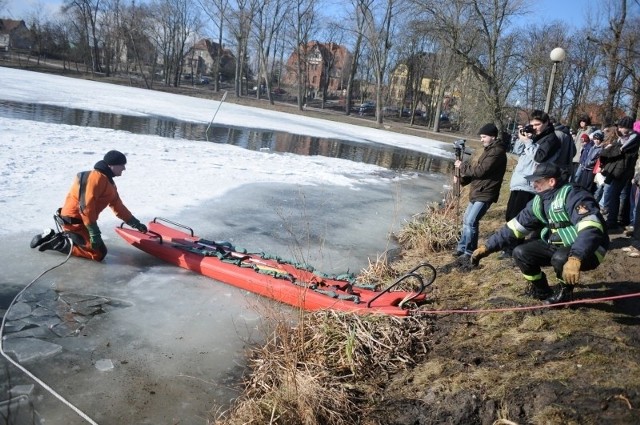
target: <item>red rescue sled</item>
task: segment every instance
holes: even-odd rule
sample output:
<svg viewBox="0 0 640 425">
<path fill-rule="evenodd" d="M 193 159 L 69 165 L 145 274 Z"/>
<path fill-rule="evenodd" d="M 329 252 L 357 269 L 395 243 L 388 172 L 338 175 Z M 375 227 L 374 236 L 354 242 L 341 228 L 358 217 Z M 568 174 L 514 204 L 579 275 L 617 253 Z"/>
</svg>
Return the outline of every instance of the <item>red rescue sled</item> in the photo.
<svg viewBox="0 0 640 425">
<path fill-rule="evenodd" d="M 435 279 L 437 270 L 427 263 L 421 264 L 384 290 L 377 290 L 372 287 L 358 286 L 352 276 L 330 276 L 316 273 L 309 267 L 296 265 L 278 258 L 272 258 L 262 253 L 249 253 L 236 251 L 229 243 L 206 240 L 195 236 L 192 228 L 161 218 L 155 218 L 148 226 L 149 231 L 144 233 L 121 226 L 116 228 L 116 232 L 126 241 L 137 248 L 163 260 L 228 284 L 290 305 L 308 310 L 331 309 L 359 313 L 377 313 L 408 317 L 419 305 L 426 303 L 424 291 Z M 402 282 L 409 282 L 416 285 L 416 290 L 412 292 L 393 290 Z M 429 278 L 426 282 L 421 271 L 429 271 Z"/>
</svg>

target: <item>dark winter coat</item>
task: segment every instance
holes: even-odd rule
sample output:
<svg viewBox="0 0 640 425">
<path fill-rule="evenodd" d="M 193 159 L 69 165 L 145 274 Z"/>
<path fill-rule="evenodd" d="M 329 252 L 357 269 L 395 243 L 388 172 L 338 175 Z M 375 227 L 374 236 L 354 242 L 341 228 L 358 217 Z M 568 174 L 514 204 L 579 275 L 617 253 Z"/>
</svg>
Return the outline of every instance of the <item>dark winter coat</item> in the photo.
<svg viewBox="0 0 640 425">
<path fill-rule="evenodd" d="M 582 188 L 573 185 L 566 198 L 565 210 L 569 216 L 571 224 L 575 226 L 578 230 L 577 236 L 570 249 L 569 255 L 582 260 L 598 251 L 603 255 L 608 248 L 610 242 L 598 204 L 591 194 Z M 513 244 L 534 232 L 544 229 L 547 225 L 534 214 L 532 200 L 527 205 L 518 215 L 489 238 L 486 245 L 490 252 L 495 252 L 502 248 Z M 562 186 L 540 193 L 545 216 L 549 217 L 549 211 L 556 194 Z"/>
<path fill-rule="evenodd" d="M 534 135 L 532 141 L 538 145 L 538 148 L 534 157 L 535 162 L 540 163 L 548 162 L 558 158 L 561 147 L 561 143 L 556 134 L 553 125 L 549 124 L 541 134 Z"/>
<path fill-rule="evenodd" d="M 497 202 L 506 169 L 507 160 L 506 151 L 506 146 L 500 139 L 496 139 L 486 147 L 478 159 L 470 162 L 465 162 L 460 165 L 461 186 L 470 185 L 470 191 L 469 198 L 470 202 L 488 202 L 492 203 Z"/>
<path fill-rule="evenodd" d="M 638 158 L 638 153 L 640 146 L 640 138 L 637 133 L 633 132 L 626 138 L 617 140 L 619 141 L 607 148 L 602 149 L 600 156 L 602 167 L 602 173 L 608 183 L 614 180 L 630 181 L 633 178 L 635 165 Z"/>
</svg>

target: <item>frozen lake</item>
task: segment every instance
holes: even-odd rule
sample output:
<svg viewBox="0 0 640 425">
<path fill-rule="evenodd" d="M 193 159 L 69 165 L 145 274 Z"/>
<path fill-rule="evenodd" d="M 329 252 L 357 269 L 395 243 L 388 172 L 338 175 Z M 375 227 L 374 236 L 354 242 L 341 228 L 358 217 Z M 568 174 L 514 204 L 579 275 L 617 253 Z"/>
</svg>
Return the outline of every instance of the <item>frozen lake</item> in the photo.
<svg viewBox="0 0 640 425">
<path fill-rule="evenodd" d="M 12 117 L 0 121 L 4 131 L 0 207 L 6 218 L 0 255 L 3 273 L 0 283 L 0 314 L 16 293 L 43 272 L 65 260 L 60 254 L 29 249 L 28 244 L 36 229 L 54 225 L 51 216 L 63 200 L 74 173 L 91 166 L 96 155 L 112 148 L 126 151 L 130 159 L 125 174 L 117 180 L 121 195 L 132 211 L 145 222 L 158 215 L 192 227 L 200 236 L 305 261 L 326 272 L 357 272 L 382 253 L 395 247 L 388 236 L 408 217 L 423 210 L 427 203 L 441 199 L 447 176 L 435 173 L 358 164 L 356 158 L 310 156 L 285 152 L 252 152 L 239 147 L 203 148 L 202 142 L 153 138 L 98 128 L 48 124 Z M 99 424 L 205 424 L 210 410 L 227 406 L 237 393 L 247 344 L 260 338 L 265 309 L 287 313 L 292 309 L 164 263 L 122 242 L 112 229 L 118 222 L 108 210 L 99 219 L 109 254 L 102 264 L 75 258 L 42 276 L 31 288 L 22 307 L 35 309 L 26 318 L 56 321 L 45 313 L 52 297 L 60 296 L 70 302 L 91 299 L 102 302 L 96 313 L 74 314 L 58 304 L 60 323 L 23 328 L 21 337 L 5 339 L 5 346 L 19 354 L 24 365 Z M 86 422 L 47 392 L 14 367 L 3 361 L 0 400 L 14 399 L 13 423 L 80 424 Z M 92 100 L 103 99 L 96 107 L 103 107 L 110 102 L 131 105 L 126 99 L 141 99 L 139 91 L 123 91 L 121 100 L 113 87 L 31 74 L 12 71 L 9 77 L 25 82 L 25 94 L 13 89 L 9 102 L 20 96 L 28 104 L 44 102 L 50 86 L 64 91 L 72 107 L 90 89 Z M 413 155 L 447 167 L 449 161 L 420 152 Z M 24 341 L 46 341 L 48 349 L 24 349 Z M 141 92 L 150 99 L 139 108 L 157 108 L 155 93 Z M 397 147 L 373 146 L 392 158 Z M 265 113 L 247 108 L 241 119 Z M 171 110 L 153 110 L 153 115 L 172 116 Z M 332 124 L 308 123 L 331 130 Z M 78 332 L 62 333 L 73 324 Z M 295 119 L 282 114 L 279 123 Z M 188 106 L 192 100 L 174 97 Z M 361 144 L 368 153 L 374 148 Z M 354 146 L 353 139 L 342 146 Z"/>
</svg>

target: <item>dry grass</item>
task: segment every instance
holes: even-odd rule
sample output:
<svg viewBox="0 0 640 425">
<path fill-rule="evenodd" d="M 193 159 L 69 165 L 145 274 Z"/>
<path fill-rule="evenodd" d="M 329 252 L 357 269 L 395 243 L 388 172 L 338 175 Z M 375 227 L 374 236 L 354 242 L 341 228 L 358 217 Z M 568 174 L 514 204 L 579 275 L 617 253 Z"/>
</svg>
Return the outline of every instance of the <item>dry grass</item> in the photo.
<svg viewBox="0 0 640 425">
<path fill-rule="evenodd" d="M 458 204 L 459 200 L 451 195 L 448 195 L 443 208 L 436 204 L 428 206 L 425 211 L 413 217 L 397 234 L 397 240 L 405 250 L 412 250 L 419 255 L 424 255 L 436 252 L 445 251 L 451 249 L 457 242 L 460 228 Z"/>
<path fill-rule="evenodd" d="M 301 315 L 299 325 L 292 327 L 284 322 L 277 326 L 263 345 L 252 350 L 249 363 L 251 374 L 246 381 L 246 392 L 227 416 L 218 420 L 220 424 L 333 424 L 358 423 L 357 419 L 367 405 L 367 401 L 376 397 L 376 382 L 384 382 L 392 375 L 412 367 L 427 355 L 430 327 L 426 319 L 408 318 L 403 319 L 381 315 L 361 316 L 327 311 Z"/>
</svg>

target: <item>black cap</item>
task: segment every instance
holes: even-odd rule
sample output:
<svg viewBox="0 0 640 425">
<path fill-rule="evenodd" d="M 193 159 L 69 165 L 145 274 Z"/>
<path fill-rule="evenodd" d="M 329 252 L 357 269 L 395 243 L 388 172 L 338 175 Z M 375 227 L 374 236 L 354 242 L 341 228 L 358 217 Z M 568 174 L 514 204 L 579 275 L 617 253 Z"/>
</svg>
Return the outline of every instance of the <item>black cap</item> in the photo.
<svg viewBox="0 0 640 425">
<path fill-rule="evenodd" d="M 497 127 L 493 124 L 492 123 L 488 123 L 481 127 L 479 131 L 478 130 L 478 135 L 485 135 L 495 137 L 499 136 L 498 135 L 498 131 Z"/>
<path fill-rule="evenodd" d="M 125 165 L 127 161 L 126 156 L 122 153 L 116 150 L 112 150 L 108 152 L 104 156 L 103 160 L 108 164 L 106 165 Z"/>
<path fill-rule="evenodd" d="M 618 127 L 623 128 L 629 129 L 633 129 L 634 121 L 631 117 L 626 116 L 622 118 L 621 118 L 617 124 Z"/>
<path fill-rule="evenodd" d="M 553 177 L 556 178 L 560 178 L 562 174 L 561 169 L 556 165 L 552 163 L 542 163 L 537 166 L 533 174 L 526 176 L 525 175 L 525 179 L 530 180 L 535 180 L 543 178 L 549 178 Z"/>
</svg>

